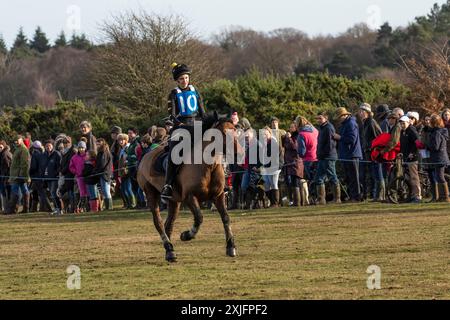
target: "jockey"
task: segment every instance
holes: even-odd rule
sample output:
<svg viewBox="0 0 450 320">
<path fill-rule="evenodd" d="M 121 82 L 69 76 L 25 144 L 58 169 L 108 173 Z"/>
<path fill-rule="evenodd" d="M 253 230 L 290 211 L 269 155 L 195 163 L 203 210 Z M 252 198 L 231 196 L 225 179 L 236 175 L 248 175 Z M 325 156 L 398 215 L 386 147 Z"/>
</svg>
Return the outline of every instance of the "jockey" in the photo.
<svg viewBox="0 0 450 320">
<path fill-rule="evenodd" d="M 168 100 L 168 110 L 174 124 L 171 133 L 183 126 L 193 126 L 195 121 L 202 121 L 205 115 L 205 110 L 200 93 L 190 83 L 191 70 L 186 65 L 173 63 L 172 66 L 172 72 L 174 80 L 177 82 L 177 87 L 171 91 Z M 160 196 L 164 200 L 171 200 L 173 193 L 173 183 L 176 177 L 177 166 L 173 162 L 171 158 L 171 152 L 173 148 L 179 141 L 173 141 L 169 138 L 169 154 L 165 185 Z"/>
</svg>

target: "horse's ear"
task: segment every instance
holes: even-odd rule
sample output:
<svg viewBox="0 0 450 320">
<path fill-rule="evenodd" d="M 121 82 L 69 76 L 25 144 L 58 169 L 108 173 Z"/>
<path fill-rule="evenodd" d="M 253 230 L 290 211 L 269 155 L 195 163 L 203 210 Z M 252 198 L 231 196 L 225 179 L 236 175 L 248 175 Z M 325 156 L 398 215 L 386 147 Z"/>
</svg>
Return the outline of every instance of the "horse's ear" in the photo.
<svg viewBox="0 0 450 320">
<path fill-rule="evenodd" d="M 214 119 L 215 121 L 219 121 L 219 115 L 217 111 L 215 110 L 213 114 Z"/>
</svg>

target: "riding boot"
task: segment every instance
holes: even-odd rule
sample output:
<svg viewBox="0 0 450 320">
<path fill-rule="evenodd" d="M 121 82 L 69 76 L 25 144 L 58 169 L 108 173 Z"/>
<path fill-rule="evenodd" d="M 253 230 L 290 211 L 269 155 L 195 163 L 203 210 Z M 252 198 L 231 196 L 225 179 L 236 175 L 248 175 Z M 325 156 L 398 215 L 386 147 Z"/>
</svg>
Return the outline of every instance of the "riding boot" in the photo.
<svg viewBox="0 0 450 320">
<path fill-rule="evenodd" d="M 296 207 L 300 207 L 302 203 L 302 201 L 301 192 L 299 187 L 295 187 L 293 191 L 293 206 Z"/>
<path fill-rule="evenodd" d="M 31 200 L 30 208 L 30 212 L 38 212 L 38 207 L 39 201 L 34 196 Z"/>
<path fill-rule="evenodd" d="M 333 184 L 333 189 L 334 203 L 339 204 L 341 204 L 341 190 L 339 182 L 338 184 Z"/>
<path fill-rule="evenodd" d="M 30 194 L 28 193 L 29 194 L 24 194 L 23 197 L 23 208 L 21 212 L 19 213 L 29 213 L 30 203 Z"/>
<path fill-rule="evenodd" d="M 449 188 L 447 183 L 440 183 L 439 186 L 439 198 L 438 202 L 450 202 L 449 193 Z"/>
<path fill-rule="evenodd" d="M 18 211 L 18 207 L 19 197 L 17 194 L 13 193 L 11 196 L 10 200 L 7 205 L 7 207 L 5 213 L 6 214 L 11 215 L 9 214 L 14 214 Z"/>
<path fill-rule="evenodd" d="M 167 166 L 167 170 L 166 174 L 165 185 L 161 193 L 161 198 L 164 200 L 171 200 L 173 195 L 173 181 L 174 183 L 177 167 L 169 158 L 169 160 Z"/>
<path fill-rule="evenodd" d="M 326 205 L 326 192 L 325 185 L 323 184 L 316 186 L 316 190 L 318 198 L 318 205 Z"/>
<path fill-rule="evenodd" d="M 437 202 L 439 198 L 439 185 L 437 183 L 433 183 L 431 186 L 431 191 L 432 197 L 430 201 L 431 202 Z"/>
</svg>

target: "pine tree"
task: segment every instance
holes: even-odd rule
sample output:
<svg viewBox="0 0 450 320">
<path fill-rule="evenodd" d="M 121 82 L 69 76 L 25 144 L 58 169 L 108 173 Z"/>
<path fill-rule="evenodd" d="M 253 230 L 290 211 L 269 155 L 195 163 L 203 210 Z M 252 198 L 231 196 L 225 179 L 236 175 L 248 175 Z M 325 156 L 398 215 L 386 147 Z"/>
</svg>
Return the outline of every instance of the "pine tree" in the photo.
<svg viewBox="0 0 450 320">
<path fill-rule="evenodd" d="M 55 47 L 63 47 L 67 46 L 67 42 L 66 37 L 64 31 L 60 31 L 62 32 L 58 35 L 58 37 L 55 41 Z"/>
<path fill-rule="evenodd" d="M 88 50 L 92 48 L 92 43 L 89 41 L 84 33 L 79 36 L 74 33 L 70 41 L 70 46 L 77 49 L 82 50 Z"/>
<path fill-rule="evenodd" d="M 50 49 L 49 40 L 47 39 L 46 34 L 42 31 L 41 27 L 38 26 L 36 30 L 32 41 L 31 42 L 31 49 L 35 50 L 40 53 L 43 53 Z"/>
<path fill-rule="evenodd" d="M 3 37 L 0 33 L 0 55 L 6 55 L 8 52 L 8 48 L 7 50 L 6 43 L 4 41 Z"/>
<path fill-rule="evenodd" d="M 23 29 L 21 26 L 17 35 L 12 48 L 12 51 L 14 51 L 18 49 L 28 49 L 29 47 L 28 40 L 26 36 L 23 31 Z"/>
</svg>

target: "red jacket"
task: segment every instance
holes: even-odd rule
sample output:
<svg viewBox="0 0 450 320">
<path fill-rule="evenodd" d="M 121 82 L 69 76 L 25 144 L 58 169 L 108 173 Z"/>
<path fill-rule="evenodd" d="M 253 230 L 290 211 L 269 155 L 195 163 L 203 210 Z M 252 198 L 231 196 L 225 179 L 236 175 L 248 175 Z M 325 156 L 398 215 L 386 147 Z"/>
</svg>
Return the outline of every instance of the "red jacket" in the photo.
<svg viewBox="0 0 450 320">
<path fill-rule="evenodd" d="M 388 152 L 381 155 L 380 151 L 385 148 L 390 140 L 391 136 L 389 133 L 383 133 L 377 137 L 373 140 L 371 148 L 372 150 L 371 157 L 372 161 L 380 162 L 387 161 L 391 161 L 395 160 L 397 155 L 400 151 L 400 143 L 397 144 L 394 148 L 394 149 Z"/>
</svg>

